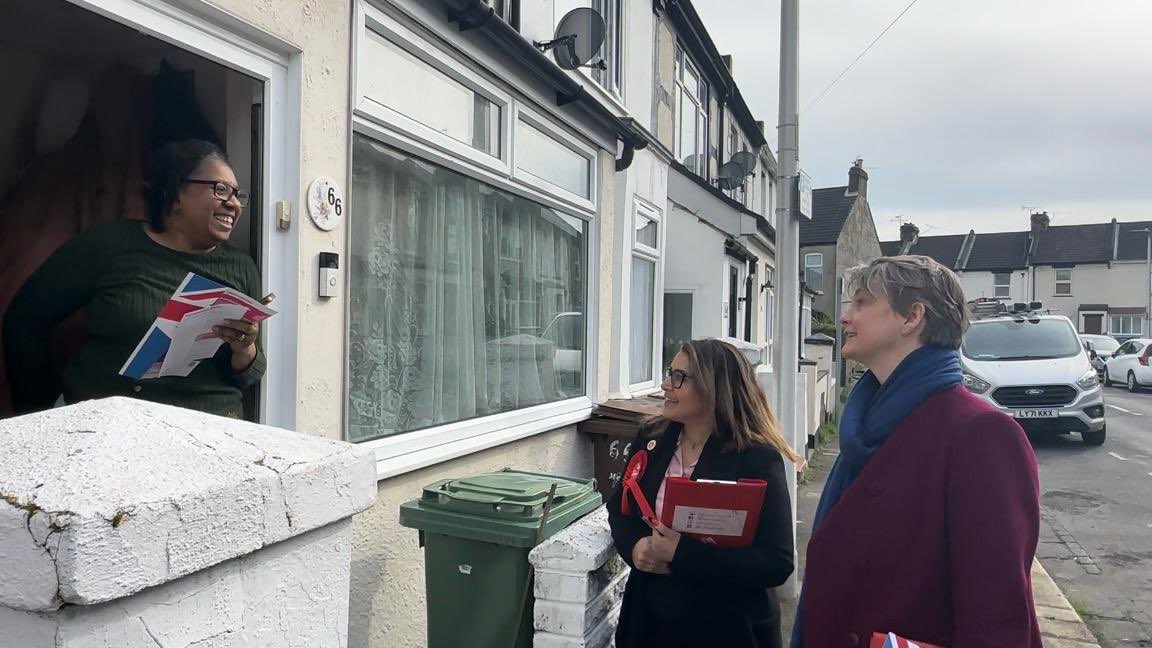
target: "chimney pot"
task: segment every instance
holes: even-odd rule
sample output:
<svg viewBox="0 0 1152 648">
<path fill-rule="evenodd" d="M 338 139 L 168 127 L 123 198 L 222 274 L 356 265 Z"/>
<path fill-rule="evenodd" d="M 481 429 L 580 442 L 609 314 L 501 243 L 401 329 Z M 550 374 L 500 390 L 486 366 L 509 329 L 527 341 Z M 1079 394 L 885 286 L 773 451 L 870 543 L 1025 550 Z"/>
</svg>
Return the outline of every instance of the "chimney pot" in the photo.
<svg viewBox="0 0 1152 648">
<path fill-rule="evenodd" d="M 849 174 L 849 181 L 847 195 L 858 195 L 862 198 L 867 198 L 867 187 L 868 175 L 863 166 L 863 162 L 862 158 L 857 158 L 850 169 Z"/>
<path fill-rule="evenodd" d="M 914 223 L 906 223 L 901 225 L 900 230 L 900 239 L 902 244 L 914 243 L 917 241 L 919 233 L 919 229 Z"/>
<path fill-rule="evenodd" d="M 1047 212 L 1033 212 L 1030 218 L 1031 224 L 1031 228 L 1033 231 L 1046 229 L 1050 224 L 1050 218 Z"/>
</svg>

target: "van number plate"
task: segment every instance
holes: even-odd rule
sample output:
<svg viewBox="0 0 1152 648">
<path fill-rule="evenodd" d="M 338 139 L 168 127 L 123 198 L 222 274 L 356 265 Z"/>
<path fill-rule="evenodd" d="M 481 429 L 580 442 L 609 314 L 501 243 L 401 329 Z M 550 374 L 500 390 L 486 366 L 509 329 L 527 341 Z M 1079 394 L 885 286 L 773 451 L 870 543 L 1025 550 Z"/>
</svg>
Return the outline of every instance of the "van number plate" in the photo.
<svg viewBox="0 0 1152 648">
<path fill-rule="evenodd" d="M 1022 419 L 1049 418 L 1056 418 L 1058 414 L 1057 410 L 1049 409 L 1027 409 L 1025 410 L 1019 410 L 1014 412 L 1013 415 L 1015 418 Z"/>
</svg>

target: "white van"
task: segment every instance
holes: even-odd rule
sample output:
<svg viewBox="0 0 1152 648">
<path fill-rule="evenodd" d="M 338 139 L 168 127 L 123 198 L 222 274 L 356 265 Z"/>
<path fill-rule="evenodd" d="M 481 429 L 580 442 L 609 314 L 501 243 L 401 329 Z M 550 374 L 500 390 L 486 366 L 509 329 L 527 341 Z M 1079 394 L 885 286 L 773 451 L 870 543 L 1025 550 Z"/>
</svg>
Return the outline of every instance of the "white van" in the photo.
<svg viewBox="0 0 1152 648">
<path fill-rule="evenodd" d="M 1040 303 L 1006 305 L 995 302 L 996 307 L 983 300 L 974 304 L 972 324 L 963 341 L 961 358 L 965 386 L 972 392 L 1015 419 L 1026 431 L 1067 433 L 1078 432 L 1086 444 L 1102 445 L 1106 436 L 1104 404 L 1099 378 L 1071 322 L 1067 317 L 1040 313 Z"/>
</svg>

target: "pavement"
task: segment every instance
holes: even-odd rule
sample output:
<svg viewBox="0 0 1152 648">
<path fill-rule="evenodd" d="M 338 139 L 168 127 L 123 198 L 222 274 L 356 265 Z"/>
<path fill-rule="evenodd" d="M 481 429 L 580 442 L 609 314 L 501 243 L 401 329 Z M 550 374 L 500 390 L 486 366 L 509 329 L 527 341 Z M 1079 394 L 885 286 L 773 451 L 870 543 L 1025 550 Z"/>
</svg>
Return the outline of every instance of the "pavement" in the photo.
<svg viewBox="0 0 1152 648">
<path fill-rule="evenodd" d="M 1031 436 L 1040 468 L 1042 519 L 1038 558 L 1087 623 L 1103 648 L 1152 647 L 1152 456 L 1152 389 L 1133 395 L 1121 388 L 1105 388 L 1108 437 L 1102 447 L 1085 446 L 1077 436 Z"/>
<path fill-rule="evenodd" d="M 1084 621 L 1038 560 L 1032 565 L 1033 596 L 1045 648 L 1101 648 Z M 813 455 L 798 486 L 797 499 L 797 578 L 802 580 L 811 525 L 822 490 L 837 454 L 834 440 L 829 446 Z M 782 600 L 782 628 L 785 639 L 790 636 L 794 622 L 794 606 Z"/>
</svg>

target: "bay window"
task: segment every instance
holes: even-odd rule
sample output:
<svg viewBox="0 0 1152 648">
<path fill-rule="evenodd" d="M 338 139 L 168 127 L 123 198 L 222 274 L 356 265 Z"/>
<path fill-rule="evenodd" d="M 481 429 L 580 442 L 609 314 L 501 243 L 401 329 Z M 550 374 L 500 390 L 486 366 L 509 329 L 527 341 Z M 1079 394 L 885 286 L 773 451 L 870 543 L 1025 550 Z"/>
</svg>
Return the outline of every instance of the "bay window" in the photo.
<svg viewBox="0 0 1152 648">
<path fill-rule="evenodd" d="M 350 234 L 348 440 L 356 441 L 377 438 L 585 395 L 584 365 L 587 228 L 583 220 L 381 144 L 358 133 L 353 144 Z"/>
</svg>

